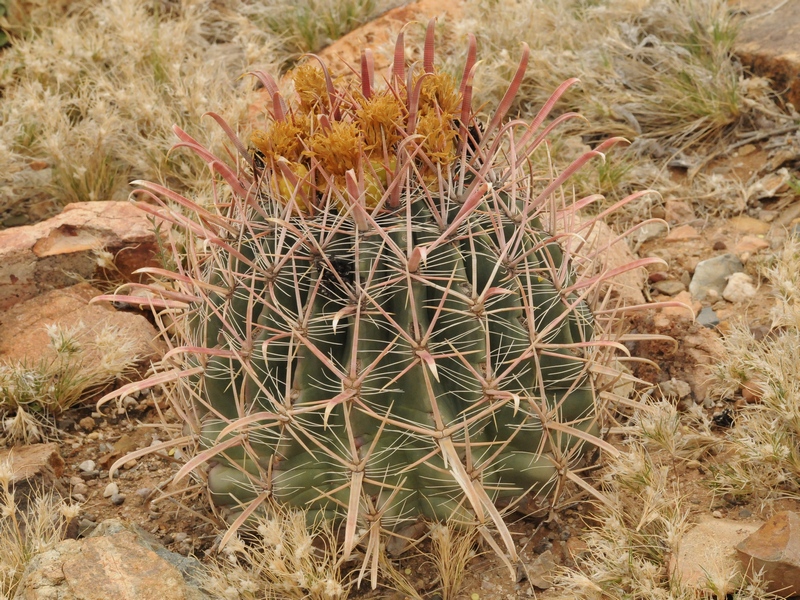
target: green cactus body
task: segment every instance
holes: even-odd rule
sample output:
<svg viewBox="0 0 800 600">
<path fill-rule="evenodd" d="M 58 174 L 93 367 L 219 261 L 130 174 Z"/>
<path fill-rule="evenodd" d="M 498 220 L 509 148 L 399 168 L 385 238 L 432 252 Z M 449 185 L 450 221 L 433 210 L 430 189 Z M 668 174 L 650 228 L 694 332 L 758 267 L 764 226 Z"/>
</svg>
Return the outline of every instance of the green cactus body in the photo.
<svg viewBox="0 0 800 600">
<path fill-rule="evenodd" d="M 269 129 L 252 134 L 250 153 L 235 139 L 250 168 L 235 172 L 178 129 L 183 144 L 194 148 L 230 186 L 232 192 L 209 213 L 198 208 L 192 235 L 205 240 L 205 251 L 182 255 L 181 291 L 193 300 L 185 306 L 183 358 L 196 410 L 202 459 L 208 464 L 207 481 L 214 502 L 242 520 L 266 498 L 307 510 L 310 517 L 346 521 L 346 554 L 365 535 L 402 531 L 420 519 L 480 521 L 495 527 L 513 557 L 513 544 L 496 507 L 529 508 L 549 497 L 598 432 L 591 364 L 596 325 L 574 270 L 570 251 L 542 222 L 554 222 L 556 181 L 540 182 L 524 161 L 544 139 L 532 136 L 535 126 L 500 127 L 501 113 L 489 122 L 481 139 L 469 103 L 472 87 L 467 77 L 460 88 L 433 69 L 433 27 L 429 27 L 422 73 L 407 77 L 398 59 L 386 90 L 373 90 L 369 53 L 364 55 L 360 90 L 334 85 L 324 69 L 303 66 L 293 75 L 298 101 L 285 103 L 270 76 L 258 73 L 271 98 Z M 161 211 L 158 215 L 187 228 L 185 218 Z M 164 189 L 147 183 L 147 190 L 165 194 Z M 565 83 L 538 120 L 542 122 Z"/>
</svg>

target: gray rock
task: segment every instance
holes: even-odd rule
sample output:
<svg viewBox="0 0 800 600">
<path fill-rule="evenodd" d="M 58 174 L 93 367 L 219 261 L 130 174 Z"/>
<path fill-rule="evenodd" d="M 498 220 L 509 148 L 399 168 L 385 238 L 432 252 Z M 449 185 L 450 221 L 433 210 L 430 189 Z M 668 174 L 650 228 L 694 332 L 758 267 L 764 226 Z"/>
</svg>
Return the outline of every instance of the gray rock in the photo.
<svg viewBox="0 0 800 600">
<path fill-rule="evenodd" d="M 674 378 L 659 384 L 662 394 L 666 397 L 670 397 L 679 399 L 683 399 L 691 394 L 691 387 L 687 382 Z"/>
<path fill-rule="evenodd" d="M 736 255 L 729 253 L 702 261 L 697 265 L 689 287 L 689 291 L 694 299 L 699 300 L 721 296 L 727 284 L 728 279 L 732 274 L 744 271 L 744 266 L 741 261 Z"/>
<path fill-rule="evenodd" d="M 705 327 L 710 328 L 716 327 L 721 322 L 717 315 L 715 311 L 710 307 L 703 307 L 696 319 L 697 323 Z"/>
<path fill-rule="evenodd" d="M 653 284 L 653 288 L 659 292 L 666 295 L 673 296 L 678 294 L 686 289 L 684 284 L 678 280 L 668 279 L 666 280 L 658 281 Z"/>
<path fill-rule="evenodd" d="M 548 550 L 538 555 L 531 565 L 527 569 L 530 581 L 533 586 L 539 589 L 545 590 L 551 588 L 553 584 L 553 579 L 558 568 L 558 565 L 551 550 Z"/>
<path fill-rule="evenodd" d="M 95 461 L 91 460 L 82 461 L 78 466 L 80 470 L 87 473 L 95 470 L 96 465 Z"/>
<path fill-rule="evenodd" d="M 118 506 L 123 504 L 125 501 L 126 497 L 124 494 L 114 493 L 110 498 L 111 503 Z"/>
<path fill-rule="evenodd" d="M 639 228 L 634 235 L 636 243 L 641 244 L 645 242 L 662 236 L 668 231 L 668 227 L 665 223 L 658 221 L 646 224 Z"/>
</svg>

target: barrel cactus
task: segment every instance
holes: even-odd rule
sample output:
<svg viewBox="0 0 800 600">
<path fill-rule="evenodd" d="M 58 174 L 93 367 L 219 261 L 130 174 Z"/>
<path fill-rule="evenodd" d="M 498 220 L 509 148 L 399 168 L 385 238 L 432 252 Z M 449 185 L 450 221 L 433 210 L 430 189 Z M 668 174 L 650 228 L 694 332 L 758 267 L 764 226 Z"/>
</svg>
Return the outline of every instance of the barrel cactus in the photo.
<svg viewBox="0 0 800 600">
<path fill-rule="evenodd" d="M 371 52 L 363 51 L 359 77 L 337 83 L 315 57 L 289 75 L 294 94 L 285 100 L 272 76 L 257 71 L 266 94 L 267 125 L 242 143 L 228 130 L 239 155 L 236 167 L 220 160 L 178 127 L 179 146 L 190 147 L 209 163 L 219 187 L 213 206 L 205 208 L 156 184 L 140 182 L 141 206 L 184 232 L 174 271 L 148 269 L 173 281 L 159 304 L 169 309 L 180 342 L 165 359 L 176 368 L 158 375 L 156 380 L 181 379 L 192 409 L 183 413 L 199 443 L 199 451 L 179 473 L 179 478 L 200 467 L 213 501 L 237 527 L 271 500 L 341 524 L 345 555 L 360 544 L 374 562 L 382 535 L 410 536 L 418 522 L 453 519 L 476 523 L 490 543 L 514 562 L 515 547 L 503 519 L 504 511 L 540 509 L 556 496 L 587 449 L 601 446 L 596 409 L 598 357 L 614 346 L 602 332 L 591 307 L 607 274 L 575 267 L 585 256 L 576 251 L 592 223 L 575 219 L 576 209 L 598 199 L 567 203 L 561 186 L 578 168 L 610 147 L 615 139 L 584 155 L 561 174 L 535 172 L 531 159 L 552 128 L 575 114 L 563 114 L 543 126 L 556 99 L 575 81 L 564 82 L 532 123 L 504 121 L 525 70 L 527 48 L 513 83 L 495 113 L 483 121 L 471 109 L 474 39 L 461 82 L 434 67 L 433 26 L 429 26 L 421 65 L 408 69 L 400 36 L 390 77 L 375 86 Z"/>
</svg>

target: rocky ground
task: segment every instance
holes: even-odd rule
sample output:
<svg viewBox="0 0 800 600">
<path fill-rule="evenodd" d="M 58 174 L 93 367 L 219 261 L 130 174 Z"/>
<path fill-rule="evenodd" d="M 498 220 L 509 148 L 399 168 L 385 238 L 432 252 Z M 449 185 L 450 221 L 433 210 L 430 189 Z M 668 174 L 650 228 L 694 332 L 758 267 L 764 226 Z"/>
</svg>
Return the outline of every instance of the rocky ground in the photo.
<svg viewBox="0 0 800 600">
<path fill-rule="evenodd" d="M 58 416 L 54 443 L 0 450 L 0 458 L 11 457 L 18 479 L 53 488 L 82 504 L 68 531 L 70 540 L 33 562 L 21 590 L 24 598 L 201 598 L 193 580 L 194 556 L 202 557 L 214 544 L 217 530 L 201 490 L 172 487 L 171 478 L 183 462 L 180 449 L 166 444 L 160 450 L 138 453 L 180 434 L 180 425 L 167 399 L 158 390 L 133 393 L 105 406 L 79 405 Z M 800 219 L 800 188 L 797 184 L 800 158 L 800 133 L 795 130 L 757 139 L 709 162 L 703 171 L 737 182 L 745 198 L 741 214 L 726 219 L 699 213 L 690 199 L 666 201 L 651 214 L 668 222 L 640 229 L 631 247 L 640 256 L 659 256 L 667 266 L 651 267 L 640 291 L 652 301 L 674 300 L 687 305 L 639 313 L 631 321 L 632 332 L 670 335 L 677 343 L 647 341 L 632 345 L 633 355 L 651 360 L 638 366 L 633 374 L 655 385 L 653 394 L 672 399 L 683 410 L 702 407 L 719 435 L 734 422 L 741 403 L 758 402 L 758 391 L 743 389 L 731 400 L 718 401 L 708 394 L 709 377 L 722 351 L 720 338 L 741 320 L 761 339 L 770 330 L 771 290 L 760 278 L 755 265 L 796 233 Z M 147 219 L 125 203 L 101 202 L 73 205 L 48 220 L 33 222 L 50 214 L 46 199 L 33 195 L 34 209 L 20 204 L 3 217 L 6 227 L 0 234 L 0 360 L 34 363 L 51 355 L 46 325 L 56 321 L 85 327 L 89 336 L 106 324 L 121 328 L 136 339 L 140 370 L 165 349 L 150 341 L 156 336 L 151 317 L 133 307 L 90 302 L 122 281 L 135 281 L 134 269 L 157 264 L 158 242 Z M 582 498 L 566 506 L 554 522 L 520 518 L 513 526 L 528 576 L 512 583 L 500 563 L 487 552 L 470 562 L 464 589 L 469 598 L 567 598 L 551 587 L 547 577 L 559 565 L 571 566 L 585 547 L 580 536 L 592 519 Z M 700 481 L 709 466 L 693 460 L 672 473 L 691 506 L 691 518 L 710 530 L 699 529 L 700 551 L 688 540 L 672 568 L 685 569 L 685 578 L 695 577 L 710 538 L 718 539 L 723 555 L 779 510 L 800 511 L 797 501 L 787 500 L 765 507 L 715 495 Z M 790 0 L 741 33 L 741 58 L 774 81 L 786 102 L 800 102 L 797 84 L 800 64 L 787 45 L 796 33 L 800 5 Z M 378 20 L 324 51 L 328 57 L 347 56 L 362 38 L 370 42 L 391 27 Z M 433 586 L 434 573 L 421 557 L 410 557 L 398 563 L 421 593 Z M 435 15 L 440 4 L 422 2 L 386 17 L 398 22 Z M 793 512 L 775 527 L 800 537 Z M 679 167 L 672 174 L 676 182 L 689 175 Z M 381 591 L 363 597 L 406 597 Z M 774 550 L 780 541 L 774 534 L 764 542 Z M 754 12 L 764 9 L 754 4 L 743 7 Z M 131 576 L 140 570 L 149 580 Z M 458 3 L 446 9 L 456 15 Z"/>
</svg>

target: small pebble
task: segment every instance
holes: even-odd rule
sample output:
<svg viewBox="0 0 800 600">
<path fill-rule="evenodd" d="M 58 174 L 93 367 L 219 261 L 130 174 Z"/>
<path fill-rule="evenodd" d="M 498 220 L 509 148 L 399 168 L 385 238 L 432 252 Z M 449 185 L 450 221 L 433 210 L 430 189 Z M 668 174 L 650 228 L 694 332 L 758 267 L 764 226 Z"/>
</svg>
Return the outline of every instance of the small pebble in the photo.
<svg viewBox="0 0 800 600">
<path fill-rule="evenodd" d="M 82 478 L 81 478 L 77 476 L 73 476 L 69 478 L 69 483 L 71 486 L 75 486 L 84 483 Z"/>
<path fill-rule="evenodd" d="M 723 298 L 728 301 L 734 303 L 738 303 L 745 302 L 756 295 L 757 291 L 750 276 L 744 273 L 734 273 L 729 278 L 726 286 L 722 294 Z"/>
<path fill-rule="evenodd" d="M 122 494 L 117 493 L 111 496 L 111 503 L 118 506 L 123 504 L 126 498 L 126 496 Z"/>
<path fill-rule="evenodd" d="M 95 429 L 96 425 L 95 420 L 91 417 L 85 417 L 79 420 L 79 425 L 83 430 L 87 432 L 91 432 Z"/>
<path fill-rule="evenodd" d="M 700 312 L 697 317 L 697 323 L 707 328 L 712 328 L 720 324 L 720 320 L 715 311 L 710 307 L 704 307 Z"/>
<path fill-rule="evenodd" d="M 118 483 L 114 482 L 110 482 L 105 488 L 103 492 L 103 497 L 111 497 L 119 493 Z"/>
<path fill-rule="evenodd" d="M 138 464 L 136 460 L 132 459 L 123 464 L 123 469 L 124 469 L 128 470 L 133 468 Z"/>
<path fill-rule="evenodd" d="M 753 513 L 749 509 L 745 508 L 744 508 L 740 510 L 738 514 L 740 518 L 749 518 L 751 517 Z"/>
<path fill-rule="evenodd" d="M 653 286 L 655 290 L 666 295 L 673 296 L 678 294 L 686 289 L 685 285 L 680 281 L 669 279 L 655 282 Z"/>
<path fill-rule="evenodd" d="M 80 470 L 86 473 L 91 472 L 95 470 L 96 465 L 95 461 L 91 460 L 82 461 L 78 466 Z"/>
<path fill-rule="evenodd" d="M 712 517 L 719 519 L 723 518 L 723 514 L 718 510 L 714 510 L 716 511 L 712 511 Z"/>
<path fill-rule="evenodd" d="M 79 483 L 74 485 L 72 489 L 72 496 L 74 497 L 77 495 L 85 496 L 88 492 L 88 486 L 82 481 Z"/>
<path fill-rule="evenodd" d="M 77 502 L 82 503 L 86 502 L 87 498 L 84 494 L 80 493 L 73 492 L 70 496 L 71 496 L 71 498 Z"/>
<path fill-rule="evenodd" d="M 143 499 L 145 499 L 151 494 L 152 490 L 152 489 L 148 487 L 143 487 L 136 490 L 135 494 Z"/>
<path fill-rule="evenodd" d="M 85 537 L 89 533 L 95 528 L 96 524 L 89 520 L 84 518 L 79 520 L 79 536 Z"/>
<path fill-rule="evenodd" d="M 716 250 L 725 250 L 727 247 L 724 241 L 718 240 L 713 245 L 713 249 Z"/>
<path fill-rule="evenodd" d="M 179 532 L 174 535 L 174 541 L 177 543 L 181 543 L 188 540 L 190 536 L 187 534 L 183 532 Z"/>
<path fill-rule="evenodd" d="M 552 543 L 545 541 L 538 543 L 533 549 L 534 554 L 542 554 L 547 551 L 552 549 L 553 546 Z"/>
</svg>

